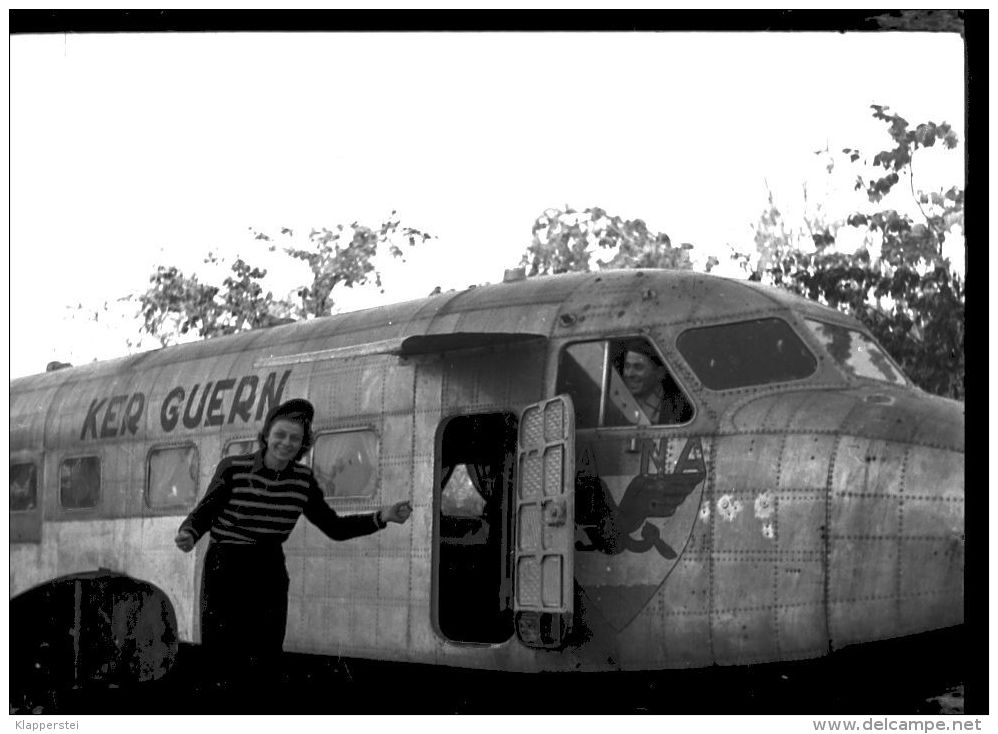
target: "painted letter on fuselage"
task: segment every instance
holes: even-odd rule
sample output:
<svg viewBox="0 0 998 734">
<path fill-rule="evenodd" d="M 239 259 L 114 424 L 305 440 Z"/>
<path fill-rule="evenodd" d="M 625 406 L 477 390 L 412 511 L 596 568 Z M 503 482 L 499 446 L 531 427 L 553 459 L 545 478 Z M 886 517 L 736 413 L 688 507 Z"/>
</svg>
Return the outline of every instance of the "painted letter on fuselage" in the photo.
<svg viewBox="0 0 998 734">
<path fill-rule="evenodd" d="M 279 384 L 275 387 L 277 374 L 273 372 L 268 375 L 261 392 L 256 412 L 256 420 L 259 421 L 263 419 L 270 407 L 280 404 L 284 389 L 292 371 L 286 370 L 282 376 Z"/>
<path fill-rule="evenodd" d="M 196 414 L 191 415 L 191 408 L 200 386 L 199 384 L 195 384 L 188 397 L 186 406 L 183 416 L 183 425 L 190 430 L 199 427 L 204 409 L 207 395 L 213 383 L 210 380 L 205 386 L 198 405 Z"/>
<path fill-rule="evenodd" d="M 127 393 L 126 395 L 114 395 L 109 401 L 101 428 L 100 438 L 111 438 L 116 436 L 118 427 L 117 422 L 118 417 L 117 408 L 124 405 L 128 397 Z"/>
<path fill-rule="evenodd" d="M 98 438 L 97 425 L 97 414 L 107 399 L 95 399 L 92 401 L 85 418 L 80 437 L 81 440 L 86 439 L 88 429 L 94 438 Z"/>
<path fill-rule="evenodd" d="M 243 422 L 250 422 L 252 415 L 252 408 L 256 397 L 256 393 L 259 380 L 256 375 L 249 375 L 241 378 L 237 387 L 228 419 L 228 423 L 232 424 L 236 416 L 241 417 Z M 247 395 L 243 398 L 244 388 L 249 388 Z"/>
<path fill-rule="evenodd" d="M 145 402 L 145 397 L 143 393 L 137 392 L 131 396 L 125 409 L 121 429 L 121 435 L 124 435 L 126 429 L 134 436 L 138 431 L 141 417 L 143 413 Z"/>
<path fill-rule="evenodd" d="M 179 407 L 183 402 L 185 396 L 185 392 L 184 388 L 179 386 L 173 388 L 167 395 L 161 407 L 161 426 L 164 432 L 171 432 L 176 426 L 179 419 Z"/>
<path fill-rule="evenodd" d="M 228 378 L 217 382 L 209 400 L 206 418 L 204 426 L 221 426 L 224 422 L 224 415 L 221 411 L 222 405 L 222 400 L 221 393 L 231 389 L 235 384 L 235 379 Z"/>
</svg>

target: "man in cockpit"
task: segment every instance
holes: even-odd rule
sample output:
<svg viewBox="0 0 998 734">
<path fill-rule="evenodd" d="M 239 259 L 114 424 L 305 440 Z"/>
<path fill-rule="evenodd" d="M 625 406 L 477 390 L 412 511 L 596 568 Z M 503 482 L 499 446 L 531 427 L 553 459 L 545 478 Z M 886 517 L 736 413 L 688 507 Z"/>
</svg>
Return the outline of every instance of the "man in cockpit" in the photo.
<svg viewBox="0 0 998 734">
<path fill-rule="evenodd" d="M 621 375 L 626 386 L 631 393 L 641 414 L 634 416 L 634 423 L 665 424 L 673 424 L 683 422 L 688 419 L 686 415 L 686 403 L 677 390 L 666 390 L 665 382 L 673 383 L 660 359 L 649 344 L 637 342 L 627 345 L 621 369 Z"/>
</svg>

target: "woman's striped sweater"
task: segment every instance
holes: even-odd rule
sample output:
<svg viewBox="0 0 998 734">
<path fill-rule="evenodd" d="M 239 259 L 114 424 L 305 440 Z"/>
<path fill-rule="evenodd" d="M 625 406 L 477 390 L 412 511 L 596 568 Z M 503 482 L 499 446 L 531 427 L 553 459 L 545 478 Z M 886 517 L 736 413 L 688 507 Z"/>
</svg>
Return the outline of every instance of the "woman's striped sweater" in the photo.
<svg viewBox="0 0 998 734">
<path fill-rule="evenodd" d="M 385 526 L 378 522 L 376 512 L 342 517 L 328 506 L 310 468 L 293 462 L 280 472 L 265 467 L 262 451 L 255 453 L 224 458 L 219 464 L 204 496 L 179 528 L 191 532 L 197 542 L 207 531 L 214 542 L 248 544 L 281 544 L 287 539 L 302 514 L 331 539 L 344 540 L 372 533 Z"/>
</svg>

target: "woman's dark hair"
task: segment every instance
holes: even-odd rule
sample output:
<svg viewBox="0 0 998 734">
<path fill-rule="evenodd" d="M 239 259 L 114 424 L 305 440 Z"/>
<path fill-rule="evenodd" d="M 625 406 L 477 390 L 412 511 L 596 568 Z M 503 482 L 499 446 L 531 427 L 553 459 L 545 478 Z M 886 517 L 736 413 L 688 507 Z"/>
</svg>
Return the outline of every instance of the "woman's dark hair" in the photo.
<svg viewBox="0 0 998 734">
<path fill-rule="evenodd" d="M 303 427 L 303 436 L 301 448 L 292 461 L 297 462 L 309 451 L 313 444 L 314 437 L 311 427 L 311 421 L 304 416 L 299 414 L 280 414 L 275 416 L 265 423 L 257 438 L 265 454 L 268 447 L 266 439 L 274 422 L 278 420 L 285 420 L 297 423 Z"/>
</svg>

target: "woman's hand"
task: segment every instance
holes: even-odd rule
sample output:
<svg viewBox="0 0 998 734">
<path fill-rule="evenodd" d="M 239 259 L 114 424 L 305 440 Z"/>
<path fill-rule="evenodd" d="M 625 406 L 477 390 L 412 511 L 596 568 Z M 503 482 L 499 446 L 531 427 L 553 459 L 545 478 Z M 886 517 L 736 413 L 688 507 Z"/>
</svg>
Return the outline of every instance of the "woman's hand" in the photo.
<svg viewBox="0 0 998 734">
<path fill-rule="evenodd" d="M 412 511 L 411 504 L 407 501 L 402 501 L 391 505 L 387 505 L 379 509 L 381 518 L 385 522 L 393 522 L 401 524 L 406 522 L 410 516 Z"/>
<path fill-rule="evenodd" d="M 180 550 L 186 553 L 191 551 L 195 545 L 195 540 L 192 534 L 186 530 L 182 530 L 175 536 L 175 543 Z"/>
</svg>

